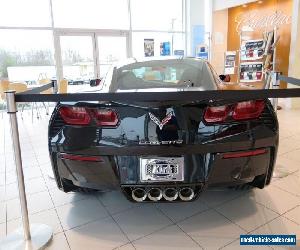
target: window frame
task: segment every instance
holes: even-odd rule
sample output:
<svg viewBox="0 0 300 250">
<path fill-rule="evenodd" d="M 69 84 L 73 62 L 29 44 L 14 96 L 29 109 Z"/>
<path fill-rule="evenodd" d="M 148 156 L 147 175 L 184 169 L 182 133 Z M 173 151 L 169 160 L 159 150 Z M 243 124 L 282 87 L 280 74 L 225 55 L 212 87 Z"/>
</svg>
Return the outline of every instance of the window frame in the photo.
<svg viewBox="0 0 300 250">
<path fill-rule="evenodd" d="M 127 0 L 128 13 L 129 23 L 129 30 L 107 29 L 92 29 L 70 28 L 59 28 L 55 27 L 55 22 L 53 12 L 53 7 L 52 0 L 48 0 L 49 2 L 49 10 L 50 16 L 51 26 L 43 27 L 32 27 L 24 26 L 26 27 L 18 26 L 0 26 L 0 30 L 10 29 L 11 30 L 47 30 L 53 32 L 53 39 L 54 55 L 55 61 L 56 75 L 58 82 L 62 79 L 63 74 L 62 69 L 61 55 L 61 51 L 59 39 L 60 34 L 75 33 L 79 34 L 88 33 L 96 33 L 99 35 L 107 35 L 118 34 L 122 36 L 126 33 L 127 41 L 127 56 L 132 58 L 132 32 L 147 32 L 151 33 L 162 32 L 177 34 L 183 34 L 184 38 L 184 42 L 185 54 L 186 55 L 188 47 L 187 30 L 187 2 L 190 0 L 182 0 L 182 31 L 177 31 L 155 30 L 140 30 L 132 29 L 132 23 L 131 0 Z"/>
</svg>

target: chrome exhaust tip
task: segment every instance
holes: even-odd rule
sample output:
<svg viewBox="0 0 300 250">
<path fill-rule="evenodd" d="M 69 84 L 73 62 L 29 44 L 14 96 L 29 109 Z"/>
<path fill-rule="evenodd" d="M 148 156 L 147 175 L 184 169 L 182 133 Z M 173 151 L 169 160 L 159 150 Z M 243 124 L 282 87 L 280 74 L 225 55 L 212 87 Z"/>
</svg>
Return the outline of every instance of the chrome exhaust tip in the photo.
<svg viewBox="0 0 300 250">
<path fill-rule="evenodd" d="M 162 197 L 162 190 L 158 188 L 151 188 L 148 192 L 148 198 L 152 201 L 159 201 Z"/>
<path fill-rule="evenodd" d="M 132 196 L 133 200 L 138 201 L 136 202 L 141 202 L 145 200 L 147 196 L 147 195 L 146 191 L 142 188 L 135 188 L 132 192 Z"/>
<path fill-rule="evenodd" d="M 189 201 L 193 199 L 194 197 L 194 190 L 192 188 L 186 187 L 184 188 L 182 188 L 179 192 L 179 196 L 181 200 L 185 201 Z"/>
<path fill-rule="evenodd" d="M 176 188 L 165 188 L 163 191 L 163 196 L 165 200 L 169 201 L 173 201 L 177 199 L 178 197 L 178 190 L 177 192 Z"/>
</svg>

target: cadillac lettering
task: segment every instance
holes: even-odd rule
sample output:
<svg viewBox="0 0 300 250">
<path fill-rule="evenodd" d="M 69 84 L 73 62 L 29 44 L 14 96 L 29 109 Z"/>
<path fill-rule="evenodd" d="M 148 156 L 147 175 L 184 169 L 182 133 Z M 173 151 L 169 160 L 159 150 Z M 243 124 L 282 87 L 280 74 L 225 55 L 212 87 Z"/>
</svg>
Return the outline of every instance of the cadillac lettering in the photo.
<svg viewBox="0 0 300 250">
<path fill-rule="evenodd" d="M 266 14 L 262 15 L 257 12 L 250 12 L 237 17 L 235 20 L 236 24 L 237 23 L 236 29 L 237 33 L 241 31 L 243 27 L 250 27 L 255 30 L 258 29 L 271 28 L 278 27 L 282 25 L 290 24 L 291 22 L 291 16 L 286 14 L 279 10 L 279 11 L 274 12 L 269 14 Z"/>
</svg>

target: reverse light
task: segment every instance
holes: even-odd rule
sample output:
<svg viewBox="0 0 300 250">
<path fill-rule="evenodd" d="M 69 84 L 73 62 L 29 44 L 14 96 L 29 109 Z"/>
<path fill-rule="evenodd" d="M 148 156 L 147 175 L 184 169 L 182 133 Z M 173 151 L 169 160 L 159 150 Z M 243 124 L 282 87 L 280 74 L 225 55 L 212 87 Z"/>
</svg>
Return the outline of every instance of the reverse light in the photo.
<svg viewBox="0 0 300 250">
<path fill-rule="evenodd" d="M 92 110 L 92 112 L 94 119 L 95 119 L 98 126 L 111 126 L 113 127 L 117 125 L 119 121 L 117 114 L 115 111 L 107 109 L 94 109 L 96 110 Z"/>
<path fill-rule="evenodd" d="M 237 158 L 253 156 L 261 155 L 267 153 L 267 150 L 265 149 L 259 149 L 251 151 L 237 152 L 223 154 L 222 158 L 225 159 Z"/>
<path fill-rule="evenodd" d="M 59 112 L 64 121 L 68 124 L 77 125 L 87 125 L 90 123 L 91 119 L 86 109 L 82 107 L 60 107 Z"/>
</svg>

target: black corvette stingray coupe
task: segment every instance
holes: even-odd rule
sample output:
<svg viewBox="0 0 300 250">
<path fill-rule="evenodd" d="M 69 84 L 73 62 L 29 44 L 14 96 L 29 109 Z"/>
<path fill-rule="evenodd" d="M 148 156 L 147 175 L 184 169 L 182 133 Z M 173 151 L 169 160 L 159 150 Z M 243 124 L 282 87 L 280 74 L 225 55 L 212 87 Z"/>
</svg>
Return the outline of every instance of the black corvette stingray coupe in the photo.
<svg viewBox="0 0 300 250">
<path fill-rule="evenodd" d="M 278 145 L 278 123 L 276 115 L 269 100 L 223 101 L 225 100 L 163 102 L 159 101 L 143 102 L 134 101 L 134 93 L 131 100 L 120 102 L 86 102 L 58 103 L 49 122 L 49 148 L 53 170 L 58 187 L 65 192 L 84 190 L 105 190 L 120 189 L 129 200 L 139 202 L 153 201 L 157 202 L 190 201 L 196 199 L 203 190 L 209 186 L 239 186 L 244 185 L 262 188 L 270 183 L 275 163 Z M 95 87 L 94 92 L 152 92 L 155 96 L 155 92 L 219 90 L 222 83 L 208 62 L 193 58 L 181 58 L 135 62 L 113 67 L 99 86 Z"/>
</svg>

